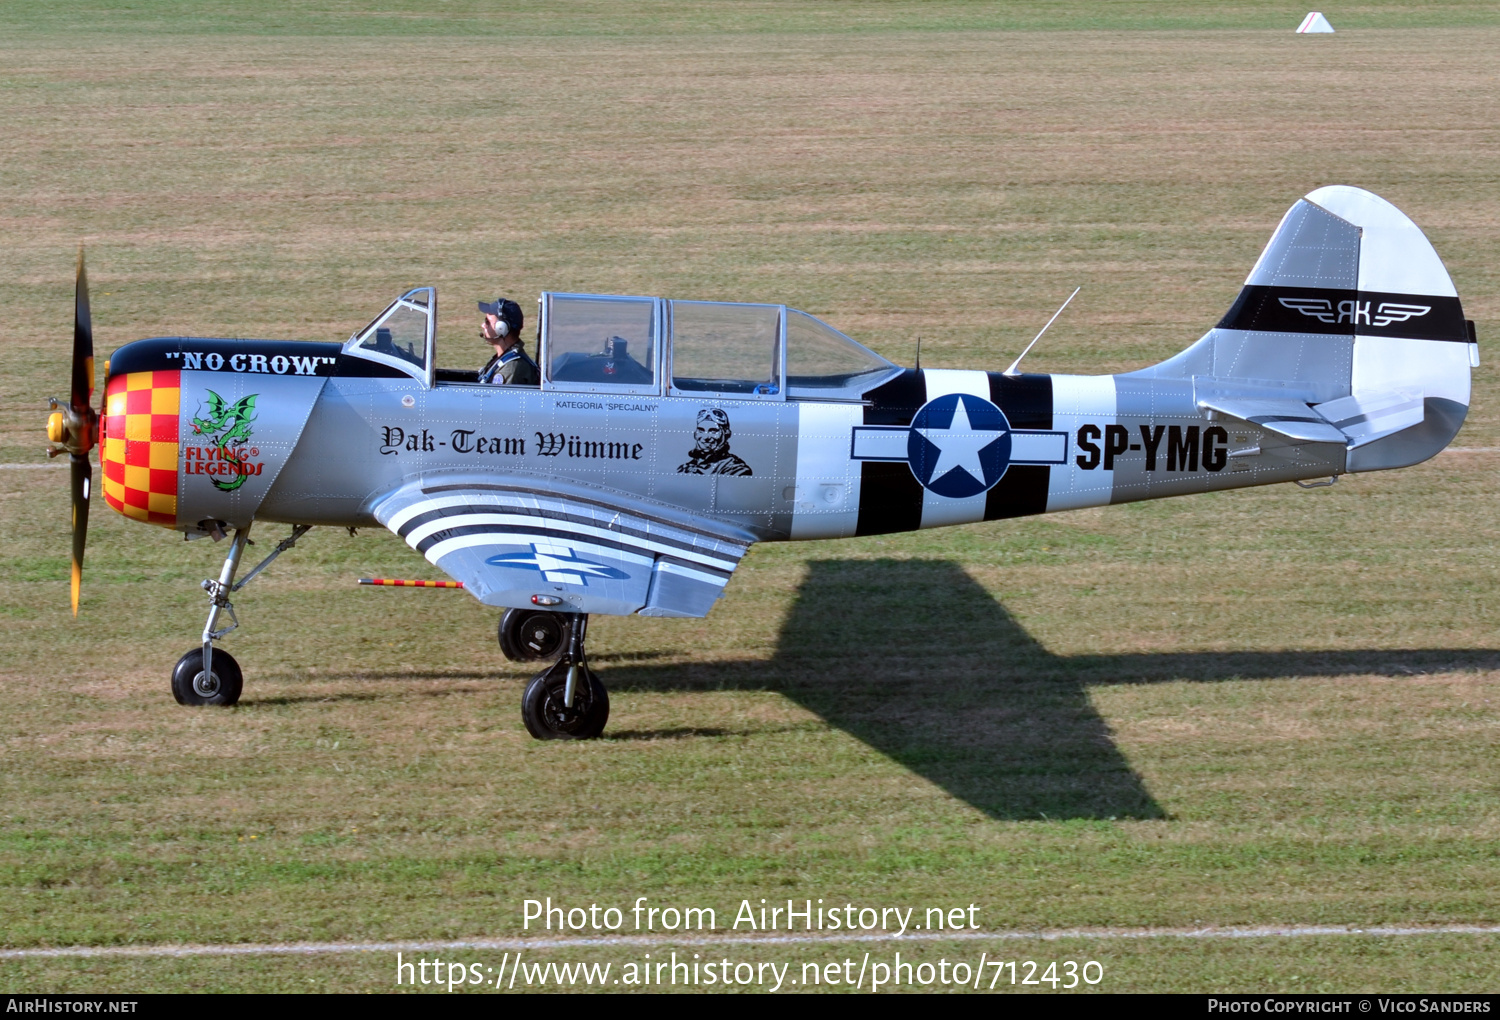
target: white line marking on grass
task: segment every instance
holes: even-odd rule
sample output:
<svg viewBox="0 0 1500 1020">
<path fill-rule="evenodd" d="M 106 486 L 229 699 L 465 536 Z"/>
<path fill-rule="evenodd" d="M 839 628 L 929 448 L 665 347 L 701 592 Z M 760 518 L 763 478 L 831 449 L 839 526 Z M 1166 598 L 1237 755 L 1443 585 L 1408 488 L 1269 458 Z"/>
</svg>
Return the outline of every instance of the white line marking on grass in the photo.
<svg viewBox="0 0 1500 1020">
<path fill-rule="evenodd" d="M 506 938 L 430 941 L 346 942 L 155 946 L 90 946 L 0 950 L 0 959 L 76 957 L 155 957 L 297 955 L 409 951 L 488 950 L 514 951 L 582 947 L 678 945 L 682 946 L 828 944 L 889 942 L 1062 940 L 1067 939 L 1121 940 L 1170 938 L 1209 939 L 1345 936 L 1387 937 L 1455 934 L 1500 935 L 1500 925 L 1449 925 L 1416 927 L 1283 926 L 1203 928 L 1085 929 L 976 932 L 926 932 L 915 934 L 736 936 L 680 936 L 657 935 L 556 938 Z"/>
<path fill-rule="evenodd" d="M 1500 453 L 1500 447 L 1473 447 L 1475 448 L 1449 447 L 1439 452 L 1444 453 L 1456 453 L 1485 454 Z"/>
</svg>

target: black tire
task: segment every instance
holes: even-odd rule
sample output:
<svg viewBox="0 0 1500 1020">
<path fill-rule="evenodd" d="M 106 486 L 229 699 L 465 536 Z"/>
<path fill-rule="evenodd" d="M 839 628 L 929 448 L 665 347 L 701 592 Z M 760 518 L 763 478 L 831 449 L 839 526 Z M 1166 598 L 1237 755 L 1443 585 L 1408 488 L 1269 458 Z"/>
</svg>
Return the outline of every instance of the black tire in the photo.
<svg viewBox="0 0 1500 1020">
<path fill-rule="evenodd" d="M 212 657 L 211 673 L 207 676 L 202 673 L 203 653 L 200 647 L 183 654 L 172 671 L 172 691 L 177 702 L 182 705 L 193 706 L 211 705 L 230 706 L 238 703 L 243 687 L 243 674 L 236 660 L 227 652 L 215 648 Z"/>
<path fill-rule="evenodd" d="M 499 645 L 505 657 L 513 662 L 546 662 L 558 659 L 567 646 L 570 629 L 570 619 L 568 615 L 549 611 L 513 608 L 506 611 L 501 618 L 498 630 Z"/>
<path fill-rule="evenodd" d="M 568 740 L 594 739 L 602 733 L 609 717 L 609 698 L 606 690 L 595 673 L 584 666 L 587 683 L 579 683 L 574 698 L 574 707 L 570 710 L 564 707 L 567 667 L 560 663 L 534 677 L 528 684 L 522 698 L 522 718 L 528 732 L 535 738 L 541 740 L 559 739 Z"/>
</svg>

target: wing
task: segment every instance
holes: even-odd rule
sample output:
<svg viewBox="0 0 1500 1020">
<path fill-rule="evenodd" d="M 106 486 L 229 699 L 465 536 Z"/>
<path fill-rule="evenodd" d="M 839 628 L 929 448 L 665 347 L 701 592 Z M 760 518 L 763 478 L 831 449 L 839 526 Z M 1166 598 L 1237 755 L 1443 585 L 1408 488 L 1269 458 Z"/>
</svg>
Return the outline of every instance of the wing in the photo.
<svg viewBox="0 0 1500 1020">
<path fill-rule="evenodd" d="M 202 418 L 195 415 L 192 420 L 192 427 L 197 434 L 204 434 L 204 430 L 216 428 L 216 423 L 222 422 L 226 408 L 225 400 L 218 394 L 212 390 L 207 390 L 208 418 Z"/>
<path fill-rule="evenodd" d="M 1336 316 L 1330 299 L 1304 298 L 1289 298 L 1283 297 L 1278 299 L 1280 304 L 1289 309 L 1295 310 L 1306 316 L 1315 318 L 1324 323 L 1332 323 L 1336 322 Z"/>
<path fill-rule="evenodd" d="M 521 477 L 456 478 L 449 476 L 411 481 L 375 506 L 376 519 L 489 606 L 533 607 L 533 596 L 563 599 L 557 610 L 618 615 L 701 617 L 708 613 L 755 536 L 733 526 L 632 497 Z"/>
</svg>

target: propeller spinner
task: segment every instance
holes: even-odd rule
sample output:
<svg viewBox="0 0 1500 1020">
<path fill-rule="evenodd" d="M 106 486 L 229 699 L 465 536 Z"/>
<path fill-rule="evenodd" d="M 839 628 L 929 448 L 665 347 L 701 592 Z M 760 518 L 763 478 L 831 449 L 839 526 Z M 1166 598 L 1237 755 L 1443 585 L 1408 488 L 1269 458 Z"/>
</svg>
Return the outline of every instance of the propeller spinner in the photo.
<svg viewBox="0 0 1500 1020">
<path fill-rule="evenodd" d="M 95 445 L 99 415 L 90 407 L 94 384 L 93 340 L 87 281 L 83 253 L 80 247 L 75 295 L 75 321 L 70 400 L 66 405 L 53 397 L 48 401 L 53 410 L 47 425 L 48 438 L 55 445 L 48 450 L 50 456 L 70 454 L 72 523 L 71 598 L 73 614 L 77 616 L 92 485 L 92 470 L 88 454 Z"/>
</svg>

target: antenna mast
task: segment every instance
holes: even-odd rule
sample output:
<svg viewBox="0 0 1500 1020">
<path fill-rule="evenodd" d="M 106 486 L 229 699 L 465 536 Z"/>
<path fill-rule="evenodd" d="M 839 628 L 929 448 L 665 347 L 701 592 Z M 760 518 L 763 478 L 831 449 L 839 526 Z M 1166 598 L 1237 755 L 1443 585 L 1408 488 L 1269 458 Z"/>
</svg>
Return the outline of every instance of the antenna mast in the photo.
<svg viewBox="0 0 1500 1020">
<path fill-rule="evenodd" d="M 1006 376 L 1014 376 L 1019 374 L 1017 370 L 1021 361 L 1078 293 L 1081 289 L 1081 285 L 1067 298 L 1039 332 L 1010 366 L 1002 374 Z"/>
</svg>

